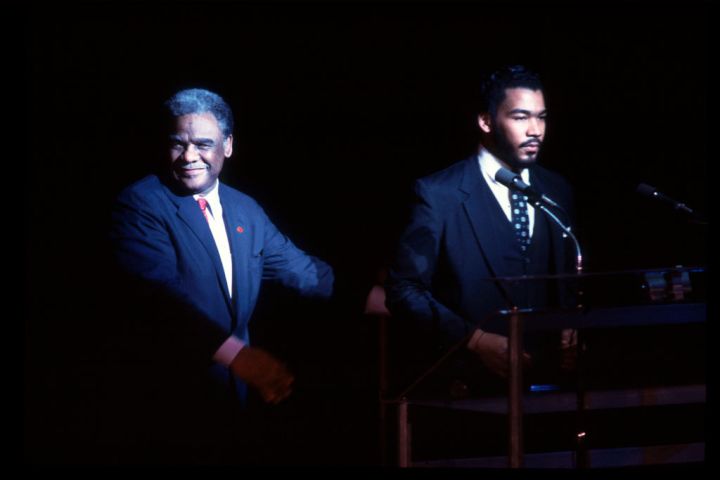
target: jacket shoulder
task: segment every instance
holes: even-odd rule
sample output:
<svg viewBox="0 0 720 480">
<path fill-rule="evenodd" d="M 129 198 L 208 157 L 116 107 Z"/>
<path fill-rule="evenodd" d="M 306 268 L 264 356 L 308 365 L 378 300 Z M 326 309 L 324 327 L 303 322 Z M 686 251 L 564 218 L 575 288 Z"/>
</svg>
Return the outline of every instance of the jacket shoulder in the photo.
<svg viewBox="0 0 720 480">
<path fill-rule="evenodd" d="M 561 184 L 568 184 L 567 180 L 561 175 L 547 168 L 540 165 L 534 165 L 532 168 L 534 173 L 539 175 L 543 178 L 548 180 L 554 182 Z"/>
<path fill-rule="evenodd" d="M 118 195 L 118 200 L 123 201 L 135 201 L 150 200 L 152 197 L 160 195 L 164 188 L 159 178 L 155 175 L 149 175 L 139 180 L 138 180 L 124 188 Z"/>
<path fill-rule="evenodd" d="M 536 174 L 542 182 L 565 194 L 569 194 L 572 193 L 572 187 L 565 177 L 557 173 L 539 165 L 534 165 L 532 171 L 535 176 Z"/>
<path fill-rule="evenodd" d="M 451 185 L 455 187 L 462 178 L 467 168 L 467 163 L 472 160 L 468 158 L 463 160 L 456 162 L 445 168 L 418 179 L 418 181 L 426 185 L 434 187 L 441 187 Z"/>
<path fill-rule="evenodd" d="M 477 170 L 477 177 L 469 179 L 468 176 L 472 171 L 474 156 L 460 161 L 456 162 L 445 168 L 423 177 L 416 180 L 415 185 L 415 189 L 416 193 L 424 192 L 433 196 L 439 199 L 450 201 L 454 198 L 457 202 L 465 197 L 461 193 L 461 187 L 469 185 L 473 185 L 481 178 L 479 174 L 479 166 Z"/>
<path fill-rule="evenodd" d="M 250 196 L 240 191 L 221 182 L 219 185 L 220 191 L 221 201 L 226 201 L 231 202 L 245 211 L 259 211 L 263 210 L 262 208 L 256 200 Z"/>
</svg>

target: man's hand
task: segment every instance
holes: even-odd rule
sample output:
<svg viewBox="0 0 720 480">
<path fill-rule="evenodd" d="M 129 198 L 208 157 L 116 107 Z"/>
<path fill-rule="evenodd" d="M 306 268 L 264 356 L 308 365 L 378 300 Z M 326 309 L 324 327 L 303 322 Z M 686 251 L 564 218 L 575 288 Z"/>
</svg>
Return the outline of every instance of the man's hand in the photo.
<svg viewBox="0 0 720 480">
<path fill-rule="evenodd" d="M 291 393 L 291 386 L 294 380 L 293 376 L 281 362 L 265 351 L 256 347 L 244 346 L 231 362 L 230 369 L 234 375 L 258 390 L 265 401 L 269 403 L 277 404 Z"/>
<path fill-rule="evenodd" d="M 492 372 L 500 377 L 507 378 L 509 371 L 509 355 L 508 338 L 501 335 L 485 332 L 478 329 L 474 334 L 468 344 L 468 348 L 479 356 L 484 365 Z M 524 351 L 522 356 L 525 366 L 530 365 L 531 356 Z"/>
</svg>

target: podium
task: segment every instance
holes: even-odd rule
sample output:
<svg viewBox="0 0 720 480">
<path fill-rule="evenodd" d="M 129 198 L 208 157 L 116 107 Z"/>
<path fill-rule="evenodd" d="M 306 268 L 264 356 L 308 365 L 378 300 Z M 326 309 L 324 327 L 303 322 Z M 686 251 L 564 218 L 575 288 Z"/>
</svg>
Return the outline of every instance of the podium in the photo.
<svg viewBox="0 0 720 480">
<path fill-rule="evenodd" d="M 674 267 L 670 268 L 550 276 L 499 278 L 489 280 L 511 288 L 522 288 L 541 281 L 548 288 L 572 290 L 576 295 L 576 305 L 570 308 L 523 309 L 511 306 L 496 312 L 478 325 L 484 330 L 507 335 L 509 347 L 509 373 L 506 395 L 458 397 L 429 397 L 420 393 L 423 385 L 468 342 L 464 339 L 448 351 L 420 376 L 383 402 L 396 411 L 396 457 L 398 466 L 523 467 L 593 467 L 704 461 L 704 436 L 703 429 L 706 392 L 704 366 L 704 334 L 694 326 L 703 328 L 706 320 L 705 270 L 701 268 Z M 507 455 L 422 460 L 413 456 L 412 411 L 417 408 L 434 409 L 446 412 L 473 412 L 506 417 Z M 693 413 L 680 419 L 681 424 L 694 427 L 694 435 L 682 431 L 680 440 L 648 438 L 645 445 L 630 445 L 622 442 L 615 448 L 595 448 L 585 440 L 594 433 L 585 427 L 593 415 L 626 410 L 635 416 L 655 407 L 661 407 L 683 416 L 683 408 Z M 556 331 L 573 328 L 578 334 L 576 366 L 571 384 L 530 384 L 524 381 L 524 369 L 521 360 L 524 342 L 538 332 Z M 528 415 L 569 415 L 574 429 L 571 449 L 526 454 L 524 420 Z M 631 346 L 637 347 L 629 357 L 617 348 L 616 338 L 624 331 L 632 331 Z M 654 354 L 669 364 L 650 371 L 630 372 Z M 659 339 L 658 330 L 685 351 L 673 357 Z M 678 365 L 689 356 L 694 357 L 694 363 Z M 677 335 L 676 328 L 686 328 L 685 332 Z M 602 371 L 608 365 L 612 372 Z"/>
</svg>

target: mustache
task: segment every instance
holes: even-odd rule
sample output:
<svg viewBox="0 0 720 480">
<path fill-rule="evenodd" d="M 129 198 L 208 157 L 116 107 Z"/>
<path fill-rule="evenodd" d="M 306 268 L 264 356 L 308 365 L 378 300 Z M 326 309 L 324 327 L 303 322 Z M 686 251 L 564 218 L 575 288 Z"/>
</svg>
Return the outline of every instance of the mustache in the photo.
<svg viewBox="0 0 720 480">
<path fill-rule="evenodd" d="M 534 140 L 529 140 L 520 144 L 519 146 L 520 148 L 530 146 L 535 146 L 540 147 L 542 144 L 542 142 L 538 140 L 536 140 L 532 139 Z"/>
</svg>

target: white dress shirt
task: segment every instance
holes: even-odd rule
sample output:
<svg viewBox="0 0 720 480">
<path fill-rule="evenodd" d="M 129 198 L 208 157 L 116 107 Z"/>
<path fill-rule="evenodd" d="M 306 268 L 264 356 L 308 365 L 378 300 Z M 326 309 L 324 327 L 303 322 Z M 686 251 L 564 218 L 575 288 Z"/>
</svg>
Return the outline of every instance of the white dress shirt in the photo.
<svg viewBox="0 0 720 480">
<path fill-rule="evenodd" d="M 208 203 L 207 212 L 208 223 L 220 256 L 227 285 L 231 298 L 232 296 L 232 254 L 230 248 L 223 216 L 222 206 L 219 197 L 218 187 L 219 181 L 217 180 L 210 190 L 200 194 L 193 195 L 193 199 L 204 198 Z M 214 354 L 213 359 L 219 363 L 228 367 L 239 351 L 245 346 L 244 342 L 232 334 L 220 347 Z"/>
<path fill-rule="evenodd" d="M 218 189 L 219 181 L 217 180 L 210 190 L 200 194 L 193 195 L 193 199 L 204 198 L 208 203 L 208 207 L 206 211 L 208 214 L 208 223 L 220 256 L 229 293 L 232 298 L 232 256 L 223 217 L 222 207 L 219 197 Z"/>
<path fill-rule="evenodd" d="M 510 223 L 512 220 L 512 215 L 508 188 L 495 180 L 495 175 L 502 166 L 497 158 L 492 155 L 488 150 L 482 147 L 477 157 L 482 176 L 491 190 Z M 529 226 L 529 230 L 528 234 L 532 237 L 534 227 L 535 207 L 527 202 L 528 208 Z M 529 171 L 526 167 L 520 174 L 522 179 L 526 184 L 530 185 L 530 178 Z"/>
</svg>

